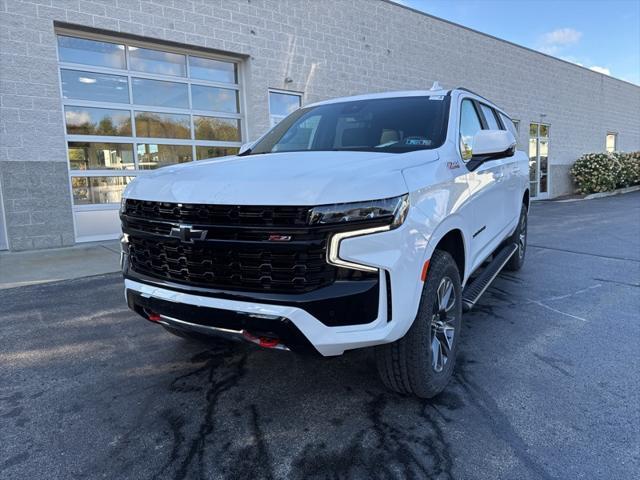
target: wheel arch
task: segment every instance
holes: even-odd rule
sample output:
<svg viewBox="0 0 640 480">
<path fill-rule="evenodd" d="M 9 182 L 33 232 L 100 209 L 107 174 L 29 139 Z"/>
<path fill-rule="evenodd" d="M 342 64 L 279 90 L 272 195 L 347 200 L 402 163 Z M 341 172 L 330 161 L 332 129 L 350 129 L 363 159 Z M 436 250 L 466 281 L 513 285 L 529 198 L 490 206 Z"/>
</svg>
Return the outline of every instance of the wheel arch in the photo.
<svg viewBox="0 0 640 480">
<path fill-rule="evenodd" d="M 522 202 L 525 206 L 528 212 L 530 205 L 530 193 L 528 188 L 524 191 Z"/>
<path fill-rule="evenodd" d="M 453 228 L 445 233 L 438 241 L 433 249 L 436 250 L 445 251 L 450 254 L 456 263 L 460 274 L 461 280 L 464 281 L 466 262 L 466 253 L 463 234 L 460 228 Z"/>
</svg>

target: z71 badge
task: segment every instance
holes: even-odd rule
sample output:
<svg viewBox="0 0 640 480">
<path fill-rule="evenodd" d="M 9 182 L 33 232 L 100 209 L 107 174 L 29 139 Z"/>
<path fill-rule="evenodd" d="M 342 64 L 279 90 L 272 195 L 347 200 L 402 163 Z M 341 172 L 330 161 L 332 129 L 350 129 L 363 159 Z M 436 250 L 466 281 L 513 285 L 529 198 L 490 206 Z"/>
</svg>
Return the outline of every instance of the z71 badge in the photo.
<svg viewBox="0 0 640 480">
<path fill-rule="evenodd" d="M 460 168 L 460 165 L 456 162 L 447 162 L 447 167 L 450 169 L 455 169 Z"/>
</svg>

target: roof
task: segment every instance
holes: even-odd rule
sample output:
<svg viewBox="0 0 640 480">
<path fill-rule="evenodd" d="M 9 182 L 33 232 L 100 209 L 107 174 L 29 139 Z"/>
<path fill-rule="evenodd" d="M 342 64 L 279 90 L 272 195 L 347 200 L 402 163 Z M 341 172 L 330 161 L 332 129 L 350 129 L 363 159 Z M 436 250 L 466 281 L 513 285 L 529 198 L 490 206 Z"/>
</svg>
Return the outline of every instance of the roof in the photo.
<svg viewBox="0 0 640 480">
<path fill-rule="evenodd" d="M 336 98 L 318 102 L 309 105 L 305 105 L 305 107 L 309 107 L 328 104 L 366 100 L 390 98 L 411 97 L 436 96 L 445 96 L 452 90 L 444 89 L 438 90 L 423 90 L 401 91 L 395 91 L 366 94 Z"/>
</svg>

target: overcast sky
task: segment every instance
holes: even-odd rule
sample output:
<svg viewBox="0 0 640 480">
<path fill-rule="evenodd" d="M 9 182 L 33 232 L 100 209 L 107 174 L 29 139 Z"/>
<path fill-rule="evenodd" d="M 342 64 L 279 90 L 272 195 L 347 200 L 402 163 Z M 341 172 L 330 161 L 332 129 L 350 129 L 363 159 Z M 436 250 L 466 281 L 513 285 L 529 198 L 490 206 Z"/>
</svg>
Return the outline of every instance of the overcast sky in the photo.
<svg viewBox="0 0 640 480">
<path fill-rule="evenodd" d="M 581 65 L 588 68 L 640 85 L 640 0 L 443 0 L 393 0 L 399 3 L 474 29 Z"/>
</svg>

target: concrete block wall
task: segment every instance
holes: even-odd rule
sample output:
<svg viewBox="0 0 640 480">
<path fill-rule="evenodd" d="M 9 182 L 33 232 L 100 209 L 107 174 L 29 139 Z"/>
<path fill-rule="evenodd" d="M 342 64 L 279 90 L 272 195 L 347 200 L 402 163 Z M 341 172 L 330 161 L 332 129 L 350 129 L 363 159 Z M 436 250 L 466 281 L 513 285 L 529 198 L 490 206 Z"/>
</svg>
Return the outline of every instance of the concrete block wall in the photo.
<svg viewBox="0 0 640 480">
<path fill-rule="evenodd" d="M 550 125 L 550 164 L 552 197 L 572 189 L 566 173 L 570 164 L 583 152 L 603 150 L 606 131 L 617 131 L 620 150 L 640 150 L 640 87 L 532 51 L 381 0 L 19 0 L 0 0 L 0 172 L 10 248 L 17 249 L 70 245 L 73 241 L 73 225 L 59 88 L 54 22 L 145 38 L 213 49 L 246 57 L 242 69 L 249 140 L 268 129 L 268 88 L 277 88 L 303 92 L 305 104 L 330 97 L 387 90 L 427 88 L 437 79 L 444 87 L 465 86 L 495 101 L 521 122 L 519 144 L 528 146 L 528 122 L 543 120 Z"/>
</svg>

